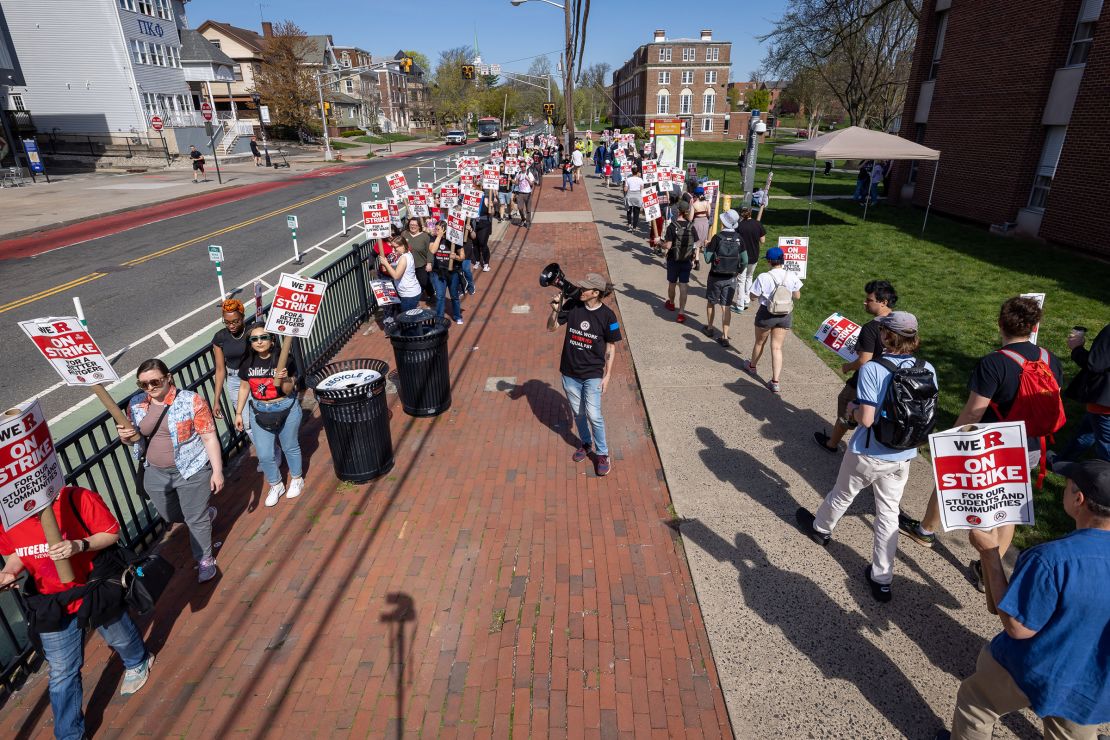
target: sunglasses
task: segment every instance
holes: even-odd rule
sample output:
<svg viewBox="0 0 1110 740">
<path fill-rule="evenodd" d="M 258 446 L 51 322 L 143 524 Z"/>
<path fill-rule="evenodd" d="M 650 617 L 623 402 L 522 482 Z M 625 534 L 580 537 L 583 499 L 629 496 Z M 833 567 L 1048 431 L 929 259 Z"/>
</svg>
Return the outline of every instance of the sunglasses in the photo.
<svg viewBox="0 0 1110 740">
<path fill-rule="evenodd" d="M 155 390 L 160 388 L 167 382 L 167 376 L 161 376 L 163 377 L 148 381 L 137 380 L 136 383 L 139 388 L 143 390 Z"/>
<path fill-rule="evenodd" d="M 259 334 L 257 335 L 253 335 L 249 337 L 251 343 L 266 341 L 271 341 L 271 334 Z"/>
</svg>

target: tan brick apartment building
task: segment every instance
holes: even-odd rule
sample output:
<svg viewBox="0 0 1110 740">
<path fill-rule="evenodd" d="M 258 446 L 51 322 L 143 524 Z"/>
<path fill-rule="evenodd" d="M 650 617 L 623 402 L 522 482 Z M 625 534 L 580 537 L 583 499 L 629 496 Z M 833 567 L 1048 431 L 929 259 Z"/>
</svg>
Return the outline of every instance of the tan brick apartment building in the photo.
<svg viewBox="0 0 1110 740">
<path fill-rule="evenodd" d="M 731 42 L 713 40 L 711 30 L 701 30 L 699 39 L 667 39 L 664 30 L 655 30 L 653 42 L 639 46 L 628 61 L 614 73 L 612 86 L 614 102 L 611 118 L 617 127 L 645 126 L 647 120 L 656 117 L 677 117 L 686 119 L 691 138 L 698 140 L 721 140 L 727 136 L 729 128 L 727 90 L 731 60 Z"/>
<path fill-rule="evenodd" d="M 1098 22 L 1104 14 L 1102 0 L 925 0 L 900 134 L 942 152 L 933 200 L 934 209 L 982 224 L 1013 224 L 1022 233 L 1110 256 L 1110 181 L 1106 176 L 1107 154 L 1110 150 L 1110 30 Z M 900 166 L 895 172 L 892 191 L 903 199 L 924 206 L 934 165 L 922 162 L 918 167 Z"/>
</svg>

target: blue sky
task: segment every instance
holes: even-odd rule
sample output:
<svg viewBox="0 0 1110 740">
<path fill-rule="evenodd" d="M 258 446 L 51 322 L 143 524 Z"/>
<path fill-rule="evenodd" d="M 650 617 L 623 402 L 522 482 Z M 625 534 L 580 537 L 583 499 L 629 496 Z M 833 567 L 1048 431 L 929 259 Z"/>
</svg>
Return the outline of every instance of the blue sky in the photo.
<svg viewBox="0 0 1110 740">
<path fill-rule="evenodd" d="M 375 54 L 393 53 L 400 48 L 412 48 L 425 53 L 434 64 L 441 50 L 472 43 L 476 31 L 483 62 L 502 63 L 505 70 L 525 72 L 534 54 L 550 52 L 553 63 L 563 44 L 563 15 L 555 8 L 537 1 L 513 8 L 508 0 L 416 0 L 412 2 L 386 2 L 382 0 L 262 0 L 261 14 L 267 21 L 293 20 L 309 34 L 331 34 L 336 44 L 359 46 Z M 756 40 L 782 12 L 787 0 L 728 4 L 726 13 L 715 3 L 698 3 L 706 12 L 691 12 L 695 6 L 670 0 L 593 0 L 583 65 L 606 61 L 616 70 L 640 44 L 650 42 L 655 28 L 663 28 L 669 37 L 696 37 L 701 28 L 712 28 L 715 39 L 733 42 L 733 65 L 730 80 L 747 80 L 764 56 L 764 49 Z M 189 22 L 194 28 L 208 18 L 260 30 L 260 9 L 257 0 L 192 0 L 185 6 Z M 461 8 L 469 9 L 468 19 L 458 18 Z"/>
</svg>

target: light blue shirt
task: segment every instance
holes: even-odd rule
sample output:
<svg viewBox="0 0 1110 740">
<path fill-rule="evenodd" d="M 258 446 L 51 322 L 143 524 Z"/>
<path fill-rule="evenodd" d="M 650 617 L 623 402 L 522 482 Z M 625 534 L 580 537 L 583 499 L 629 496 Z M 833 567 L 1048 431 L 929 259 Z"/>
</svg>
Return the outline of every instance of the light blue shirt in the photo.
<svg viewBox="0 0 1110 740">
<path fill-rule="evenodd" d="M 881 407 L 891 381 L 892 373 L 877 361 L 869 361 L 860 368 L 857 385 L 857 403 L 875 407 L 877 422 Z M 900 462 L 914 459 L 918 454 L 916 448 L 907 450 L 896 450 L 881 444 L 867 428 L 860 426 L 853 434 L 849 447 L 854 453 L 892 462 Z M 883 358 L 901 367 L 910 367 L 916 362 L 916 358 L 908 355 L 892 355 L 884 354 Z M 923 366 L 929 370 L 936 383 L 936 372 L 932 365 L 926 362 Z"/>
</svg>

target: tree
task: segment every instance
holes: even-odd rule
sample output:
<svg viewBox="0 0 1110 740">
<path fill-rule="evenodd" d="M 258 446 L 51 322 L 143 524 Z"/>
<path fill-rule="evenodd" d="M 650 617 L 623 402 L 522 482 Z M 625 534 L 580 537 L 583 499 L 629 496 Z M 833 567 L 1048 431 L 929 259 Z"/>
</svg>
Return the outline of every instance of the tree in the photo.
<svg viewBox="0 0 1110 740">
<path fill-rule="evenodd" d="M 595 118 L 602 112 L 608 109 L 608 98 L 607 81 L 610 75 L 611 67 L 608 63 L 595 63 L 586 68 L 577 81 L 576 98 L 576 115 L 581 119 L 588 120 L 588 127 L 592 127 Z M 577 94 L 580 90 L 583 94 L 579 103 Z"/>
<path fill-rule="evenodd" d="M 745 109 L 749 111 L 758 110 L 765 113 L 769 110 L 771 103 L 771 95 L 769 90 L 763 89 L 757 89 L 748 92 L 745 98 Z"/>
<path fill-rule="evenodd" d="M 415 66 L 421 67 L 425 75 L 430 75 L 432 72 L 431 64 L 427 56 L 421 52 L 413 50 L 404 50 L 404 54 L 412 58 Z"/>
<path fill-rule="evenodd" d="M 313 120 L 312 107 L 317 101 L 317 89 L 311 73 L 304 65 L 313 47 L 303 30 L 291 21 L 286 20 L 275 25 L 271 36 L 263 37 L 260 69 L 255 78 L 255 90 L 269 107 L 272 120 L 275 125 L 296 128 L 317 128 L 317 122 Z"/>
<path fill-rule="evenodd" d="M 468 46 L 461 46 L 441 52 L 431 87 L 432 105 L 437 114 L 442 125 L 461 124 L 466 121 L 468 113 L 473 112 L 477 106 L 477 88 L 473 81 L 463 79 L 461 73 L 462 65 L 471 63 L 474 51 Z"/>
<path fill-rule="evenodd" d="M 741 92 L 739 87 L 730 85 L 727 90 L 726 96 L 729 104 L 729 110 L 735 112 L 741 110 Z"/>
<path fill-rule="evenodd" d="M 804 72 L 815 74 L 843 108 L 853 125 L 887 127 L 900 111 L 898 103 L 903 102 L 920 12 L 920 0 L 789 0 L 787 10 L 772 32 L 759 39 L 772 42 L 762 68 L 764 72 L 779 78 L 793 79 Z"/>
<path fill-rule="evenodd" d="M 806 117 L 808 134 L 811 138 L 817 133 L 822 117 L 827 114 L 837 105 L 835 97 L 815 70 L 801 69 L 788 84 L 779 101 L 796 105 L 798 114 Z"/>
</svg>

